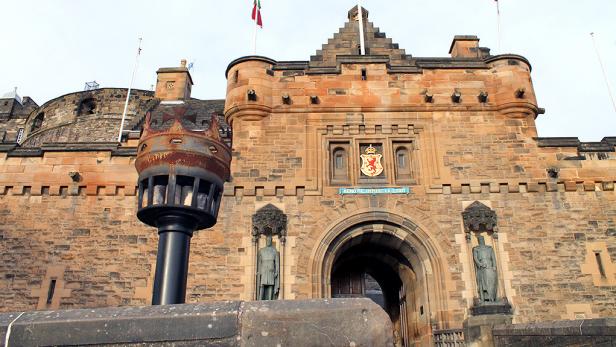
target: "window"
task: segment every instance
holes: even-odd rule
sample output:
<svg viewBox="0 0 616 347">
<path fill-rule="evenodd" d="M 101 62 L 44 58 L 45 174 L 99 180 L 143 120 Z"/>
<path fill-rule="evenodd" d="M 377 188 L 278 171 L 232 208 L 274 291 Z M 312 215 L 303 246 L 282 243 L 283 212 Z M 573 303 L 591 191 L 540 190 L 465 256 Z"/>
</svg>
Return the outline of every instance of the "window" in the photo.
<svg viewBox="0 0 616 347">
<path fill-rule="evenodd" d="M 346 184 L 350 182 L 349 175 L 349 158 L 348 154 L 349 144 L 347 143 L 331 143 L 330 146 L 330 176 L 332 184 Z"/>
<path fill-rule="evenodd" d="M 48 289 L 46 304 L 48 305 L 52 304 L 54 294 L 57 280 L 54 278 L 55 279 L 51 279 Z"/>
<path fill-rule="evenodd" d="M 595 257 L 601 278 L 605 278 L 607 277 L 606 275 L 605 268 L 604 268 L 601 256 L 601 252 L 599 251 L 594 251 Z"/>
<path fill-rule="evenodd" d="M 41 128 L 44 120 L 44 113 L 42 112 L 38 114 L 34 119 L 31 126 L 30 132 L 33 132 Z"/>
<path fill-rule="evenodd" d="M 397 151 L 397 160 L 399 169 L 406 169 L 408 164 L 408 152 L 406 149 L 402 149 L 402 148 Z"/>
<path fill-rule="evenodd" d="M 342 148 L 336 148 L 334 151 L 334 176 L 336 177 L 343 176 L 345 175 L 346 167 L 346 151 Z"/>
<path fill-rule="evenodd" d="M 396 180 L 401 182 L 406 181 L 411 181 L 413 177 L 412 173 L 411 152 L 411 143 L 394 143 L 395 169 Z"/>
<path fill-rule="evenodd" d="M 82 101 L 79 106 L 78 112 L 78 116 L 85 115 L 94 114 L 95 112 L 96 107 L 96 103 L 94 99 L 92 98 L 87 98 Z"/>
</svg>

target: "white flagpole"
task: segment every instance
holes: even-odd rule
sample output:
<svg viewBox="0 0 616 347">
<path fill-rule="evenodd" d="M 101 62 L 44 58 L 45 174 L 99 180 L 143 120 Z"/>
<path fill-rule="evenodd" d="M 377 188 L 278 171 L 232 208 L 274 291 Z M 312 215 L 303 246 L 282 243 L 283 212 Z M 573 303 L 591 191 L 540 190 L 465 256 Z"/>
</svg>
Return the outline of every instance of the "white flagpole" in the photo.
<svg viewBox="0 0 616 347">
<path fill-rule="evenodd" d="M 603 63 L 598 47 L 595 40 L 594 33 L 595 32 L 591 32 L 590 34 L 597 57 L 601 68 L 604 80 L 613 106 L 615 111 L 616 111 L 616 102 L 612 93 L 611 88 Z"/>
<path fill-rule="evenodd" d="M 258 26 L 256 17 L 254 21 L 255 23 L 254 34 L 253 39 L 254 51 L 254 55 L 258 54 L 257 53 L 257 38 Z"/>
<path fill-rule="evenodd" d="M 258 22 L 260 11 L 260 5 L 259 0 L 254 0 L 253 6 L 253 10 L 254 18 L 253 18 L 255 26 L 254 28 L 253 43 L 253 54 L 256 55 L 257 53 L 257 38 L 258 26 Z"/>
<path fill-rule="evenodd" d="M 498 52 L 500 55 L 501 51 L 501 22 L 500 15 L 499 0 L 494 0 L 496 1 L 497 13 L 497 44 Z"/>
<path fill-rule="evenodd" d="M 123 112 L 122 117 L 120 129 L 118 137 L 118 142 L 121 142 L 127 110 L 132 87 L 137 69 L 138 65 L 138 62 L 141 50 L 141 45 L 142 39 L 141 36 L 139 39 L 139 43 L 138 50 L 136 55 L 134 68 L 132 74 L 132 75 L 127 93 L 127 97 L 126 98 Z"/>
<path fill-rule="evenodd" d="M 358 0 L 358 6 L 357 4 L 358 9 L 359 23 L 360 45 L 360 49 L 361 55 L 365 55 L 365 42 L 364 35 L 363 16 L 363 12 L 360 0 Z"/>
</svg>

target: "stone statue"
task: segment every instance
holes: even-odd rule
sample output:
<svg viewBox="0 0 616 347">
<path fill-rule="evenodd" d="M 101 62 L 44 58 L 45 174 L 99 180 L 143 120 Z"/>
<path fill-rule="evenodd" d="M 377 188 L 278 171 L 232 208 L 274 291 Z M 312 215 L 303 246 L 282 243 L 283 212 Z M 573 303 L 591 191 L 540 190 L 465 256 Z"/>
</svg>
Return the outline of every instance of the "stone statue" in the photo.
<svg viewBox="0 0 616 347">
<path fill-rule="evenodd" d="M 478 236 L 478 240 L 479 244 L 472 249 L 474 264 L 475 264 L 476 276 L 480 304 L 491 302 L 496 302 L 498 281 L 497 280 L 497 274 L 495 254 L 492 247 L 485 245 L 484 236 Z"/>
<path fill-rule="evenodd" d="M 272 236 L 268 235 L 266 238 L 266 246 L 258 251 L 257 262 L 257 300 L 275 300 L 278 298 L 280 281 L 279 280 L 280 271 L 279 267 L 280 261 L 280 254 L 272 244 Z"/>
</svg>

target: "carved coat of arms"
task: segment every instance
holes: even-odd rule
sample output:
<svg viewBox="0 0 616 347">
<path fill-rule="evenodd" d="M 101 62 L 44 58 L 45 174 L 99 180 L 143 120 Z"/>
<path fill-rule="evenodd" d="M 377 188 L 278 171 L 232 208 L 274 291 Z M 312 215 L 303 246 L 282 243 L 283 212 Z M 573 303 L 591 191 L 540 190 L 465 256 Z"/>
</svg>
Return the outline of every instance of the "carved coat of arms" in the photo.
<svg viewBox="0 0 616 347">
<path fill-rule="evenodd" d="M 365 153 L 360 156 L 362 160 L 361 172 L 367 176 L 371 177 L 375 177 L 379 175 L 383 172 L 383 167 L 381 162 L 382 154 L 378 154 L 376 148 L 371 145 L 365 149 Z"/>
</svg>

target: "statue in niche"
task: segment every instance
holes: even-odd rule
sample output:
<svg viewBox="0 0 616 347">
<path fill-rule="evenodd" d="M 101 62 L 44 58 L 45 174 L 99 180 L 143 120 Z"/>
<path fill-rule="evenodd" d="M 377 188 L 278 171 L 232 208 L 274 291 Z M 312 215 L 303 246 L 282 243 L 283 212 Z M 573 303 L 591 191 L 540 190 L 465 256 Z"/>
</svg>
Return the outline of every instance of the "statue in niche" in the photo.
<svg viewBox="0 0 616 347">
<path fill-rule="evenodd" d="M 479 235 L 478 240 L 479 244 L 472 249 L 473 257 L 476 273 L 476 280 L 479 294 L 480 304 L 491 303 L 496 303 L 497 289 L 498 282 L 497 277 L 496 260 L 494 251 L 492 247 L 485 245 L 485 241 L 483 236 Z"/>
<path fill-rule="evenodd" d="M 280 282 L 280 271 L 279 267 L 280 261 L 280 254 L 272 244 L 272 236 L 267 234 L 266 241 L 266 246 L 260 249 L 257 256 L 257 300 L 275 300 L 278 298 Z"/>
</svg>

